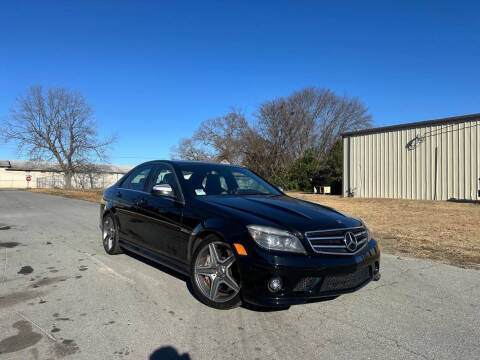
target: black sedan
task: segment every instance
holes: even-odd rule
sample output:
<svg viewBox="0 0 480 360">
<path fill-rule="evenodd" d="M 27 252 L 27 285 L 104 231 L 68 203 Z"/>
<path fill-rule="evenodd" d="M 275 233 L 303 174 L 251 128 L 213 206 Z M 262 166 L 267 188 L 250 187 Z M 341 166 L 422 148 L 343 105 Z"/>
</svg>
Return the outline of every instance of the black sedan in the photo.
<svg viewBox="0 0 480 360">
<path fill-rule="evenodd" d="M 109 254 L 119 254 L 125 249 L 141 255 L 190 276 L 194 291 L 202 302 L 214 308 L 227 309 L 237 306 L 243 301 L 263 306 L 285 306 L 330 298 L 359 289 L 372 280 L 380 278 L 379 267 L 380 251 L 367 226 L 361 221 L 347 216 L 327 207 L 292 198 L 244 167 L 210 163 L 173 161 L 153 161 L 138 165 L 104 193 L 100 211 L 100 224 L 105 251 Z"/>
</svg>

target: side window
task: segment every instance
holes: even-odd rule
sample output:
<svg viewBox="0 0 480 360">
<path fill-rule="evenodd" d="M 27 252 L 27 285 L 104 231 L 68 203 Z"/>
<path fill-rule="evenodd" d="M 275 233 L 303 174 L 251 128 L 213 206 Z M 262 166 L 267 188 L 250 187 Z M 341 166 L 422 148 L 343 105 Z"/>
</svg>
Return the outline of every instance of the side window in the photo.
<svg viewBox="0 0 480 360">
<path fill-rule="evenodd" d="M 216 171 L 208 171 L 202 181 L 201 185 L 202 185 L 203 189 L 195 189 L 196 195 L 218 195 L 227 194 L 229 188 L 226 180 L 224 176 L 220 174 Z"/>
<path fill-rule="evenodd" d="M 182 171 L 182 175 L 185 180 L 189 180 L 191 177 L 193 173 L 192 171 Z"/>
<path fill-rule="evenodd" d="M 163 184 L 169 184 L 172 188 L 176 197 L 180 197 L 180 193 L 178 184 L 174 173 L 172 168 L 164 164 L 156 165 L 150 181 L 147 188 L 146 192 L 151 192 L 153 187 L 153 186 Z"/>
<path fill-rule="evenodd" d="M 152 186 L 160 184 L 170 184 L 171 186 L 172 181 L 172 177 L 174 181 L 174 176 L 172 171 L 169 169 L 160 169 L 156 175 L 156 179 L 154 179 Z"/>
<path fill-rule="evenodd" d="M 146 166 L 148 167 L 143 167 L 136 170 L 129 175 L 122 184 L 121 187 L 127 189 L 137 190 L 140 191 L 144 191 L 145 183 L 151 170 L 151 166 Z"/>
</svg>

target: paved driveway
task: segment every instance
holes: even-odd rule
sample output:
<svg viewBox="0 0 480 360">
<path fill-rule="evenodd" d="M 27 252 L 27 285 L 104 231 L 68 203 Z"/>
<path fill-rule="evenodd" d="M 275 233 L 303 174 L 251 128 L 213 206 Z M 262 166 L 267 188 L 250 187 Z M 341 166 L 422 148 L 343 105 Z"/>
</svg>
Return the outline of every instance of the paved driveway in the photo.
<svg viewBox="0 0 480 360">
<path fill-rule="evenodd" d="M 356 293 L 343 296 L 333 301 L 293 307 L 285 311 L 263 312 L 242 308 L 229 311 L 213 310 L 201 304 L 192 296 L 185 278 L 128 255 L 107 256 L 103 251 L 98 228 L 98 205 L 82 201 L 18 191 L 0 191 L 0 256 L 0 359 L 230 359 L 464 359 L 480 358 L 480 272 L 420 260 L 404 259 L 382 255 L 382 280 L 369 285 Z"/>
</svg>

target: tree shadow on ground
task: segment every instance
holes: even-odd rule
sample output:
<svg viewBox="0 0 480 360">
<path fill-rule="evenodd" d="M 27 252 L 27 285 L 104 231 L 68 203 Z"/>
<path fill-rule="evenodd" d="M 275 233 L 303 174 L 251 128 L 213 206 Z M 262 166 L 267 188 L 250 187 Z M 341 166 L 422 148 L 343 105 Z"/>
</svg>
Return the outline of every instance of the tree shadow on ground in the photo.
<svg viewBox="0 0 480 360">
<path fill-rule="evenodd" d="M 170 346 L 165 346 L 161 347 L 156 350 L 150 355 L 149 360 L 191 360 L 191 358 L 188 353 L 179 354 L 177 350 L 174 347 Z"/>
</svg>

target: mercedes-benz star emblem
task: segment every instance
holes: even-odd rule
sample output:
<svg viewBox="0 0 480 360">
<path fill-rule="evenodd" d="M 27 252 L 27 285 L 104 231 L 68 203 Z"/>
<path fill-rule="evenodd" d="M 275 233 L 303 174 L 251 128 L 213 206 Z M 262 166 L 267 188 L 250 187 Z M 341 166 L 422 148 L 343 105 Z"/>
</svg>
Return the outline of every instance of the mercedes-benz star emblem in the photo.
<svg viewBox="0 0 480 360">
<path fill-rule="evenodd" d="M 357 240 L 355 236 L 352 232 L 346 232 L 344 236 L 344 242 L 346 247 L 350 252 L 354 252 L 357 248 Z"/>
</svg>

